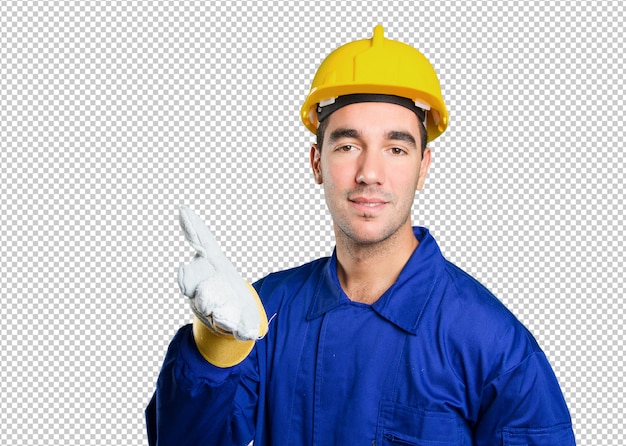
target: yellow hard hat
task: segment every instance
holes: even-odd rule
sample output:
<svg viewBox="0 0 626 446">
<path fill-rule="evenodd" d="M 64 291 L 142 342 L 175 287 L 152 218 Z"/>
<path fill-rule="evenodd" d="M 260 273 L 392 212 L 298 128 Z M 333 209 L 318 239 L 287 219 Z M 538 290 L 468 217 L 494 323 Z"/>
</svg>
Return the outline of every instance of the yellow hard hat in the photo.
<svg viewBox="0 0 626 446">
<path fill-rule="evenodd" d="M 310 91 L 301 109 L 301 120 L 311 132 L 316 133 L 318 125 L 318 107 L 333 103 L 340 96 L 360 94 L 389 95 L 412 100 L 417 107 L 426 111 L 428 141 L 432 141 L 444 132 L 448 124 L 449 116 L 441 94 L 441 89 L 437 75 L 431 64 L 421 52 L 409 45 L 385 38 L 382 25 L 376 25 L 372 38 L 350 42 L 334 50 L 320 65 L 312 83 Z"/>
</svg>

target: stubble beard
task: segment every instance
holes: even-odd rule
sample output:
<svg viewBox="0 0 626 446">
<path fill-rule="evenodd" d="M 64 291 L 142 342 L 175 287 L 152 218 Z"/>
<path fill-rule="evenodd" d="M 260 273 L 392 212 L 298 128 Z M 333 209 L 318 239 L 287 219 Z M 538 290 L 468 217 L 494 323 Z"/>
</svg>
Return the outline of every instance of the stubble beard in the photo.
<svg viewBox="0 0 626 446">
<path fill-rule="evenodd" d="M 373 254 L 377 248 L 383 249 L 391 244 L 389 242 L 399 235 L 401 230 L 410 220 L 413 201 L 407 204 L 398 203 L 396 195 L 368 186 L 362 186 L 351 190 L 342 194 L 344 203 L 349 202 L 351 197 L 359 196 L 382 197 L 389 207 L 400 204 L 401 208 L 395 208 L 395 213 L 379 215 L 367 211 L 357 215 L 346 206 L 346 208 L 338 207 L 333 209 L 327 200 L 327 205 L 333 219 L 334 230 L 337 243 L 347 247 L 351 247 L 356 250 L 369 250 Z M 369 232 L 364 224 L 373 226 Z M 382 226 L 378 227 L 379 219 L 383 219 Z M 333 190 L 325 190 L 325 193 L 333 194 Z M 398 220 L 394 218 L 397 214 L 402 214 Z M 325 187 L 330 186 L 325 182 Z"/>
<path fill-rule="evenodd" d="M 378 233 L 370 234 L 364 234 L 361 228 L 356 227 L 357 225 L 377 225 L 376 217 L 370 214 L 363 214 L 359 217 L 364 219 L 356 224 L 346 221 L 333 219 L 336 240 L 346 246 L 351 246 L 357 249 L 372 249 L 379 248 L 384 249 L 388 242 L 398 236 L 401 230 L 407 223 L 410 219 L 410 209 L 403 218 L 397 221 L 392 220 L 379 229 L 375 229 Z"/>
</svg>

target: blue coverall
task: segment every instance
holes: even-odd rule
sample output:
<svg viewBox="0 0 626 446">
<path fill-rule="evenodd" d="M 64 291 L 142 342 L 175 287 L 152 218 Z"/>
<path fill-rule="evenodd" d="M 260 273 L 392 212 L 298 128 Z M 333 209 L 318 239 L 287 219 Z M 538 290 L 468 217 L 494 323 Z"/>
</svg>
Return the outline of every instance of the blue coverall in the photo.
<svg viewBox="0 0 626 446">
<path fill-rule="evenodd" d="M 548 360 L 528 330 L 481 284 L 445 259 L 427 229 L 418 227 L 413 230 L 420 243 L 394 284 L 372 305 L 351 302 L 342 290 L 337 277 L 335 255 L 287 271 L 271 274 L 255 284 L 271 322 L 267 336 L 256 343 L 254 350 L 240 365 L 225 369 L 214 367 L 203 359 L 196 348 L 190 325 L 180 329 L 170 344 L 153 397 L 146 411 L 150 445 L 249 445 L 314 445 L 575 445 L 569 411 Z"/>
</svg>

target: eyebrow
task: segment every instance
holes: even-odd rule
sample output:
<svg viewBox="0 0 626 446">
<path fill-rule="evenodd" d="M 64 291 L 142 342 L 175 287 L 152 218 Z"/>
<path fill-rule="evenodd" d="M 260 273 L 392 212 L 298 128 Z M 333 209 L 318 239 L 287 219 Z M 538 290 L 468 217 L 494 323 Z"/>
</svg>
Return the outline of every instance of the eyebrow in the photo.
<svg viewBox="0 0 626 446">
<path fill-rule="evenodd" d="M 333 143 L 340 139 L 345 138 L 359 138 L 361 134 L 358 130 L 349 128 L 339 128 L 331 132 L 329 136 L 329 143 Z M 403 141 L 412 144 L 413 146 L 417 146 L 416 139 L 409 133 L 405 131 L 393 130 L 386 133 L 386 139 L 390 140 Z"/>
<path fill-rule="evenodd" d="M 360 136 L 360 132 L 355 129 L 345 128 L 339 128 L 331 132 L 329 136 L 329 143 L 333 143 L 340 139 L 345 138 L 357 138 Z"/>
<path fill-rule="evenodd" d="M 416 139 L 410 133 L 403 131 L 391 131 L 387 133 L 387 139 L 393 140 L 402 141 L 412 144 L 413 146 L 417 146 Z"/>
</svg>

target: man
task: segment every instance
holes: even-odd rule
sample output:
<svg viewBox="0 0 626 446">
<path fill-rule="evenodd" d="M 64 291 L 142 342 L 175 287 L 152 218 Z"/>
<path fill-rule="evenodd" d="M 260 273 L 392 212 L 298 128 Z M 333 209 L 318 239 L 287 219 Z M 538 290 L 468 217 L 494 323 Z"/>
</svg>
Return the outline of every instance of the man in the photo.
<svg viewBox="0 0 626 446">
<path fill-rule="evenodd" d="M 406 44 L 386 39 L 379 25 L 372 38 L 349 43 L 332 52 L 320 67 L 302 109 L 303 123 L 318 136 L 309 156 L 316 183 L 323 184 L 337 243 L 333 255 L 284 272 L 272 274 L 249 287 L 238 275 L 200 219 L 187 208 L 181 208 L 181 225 L 198 256 L 179 270 L 179 283 L 195 314 L 194 323 L 179 330 L 168 350 L 152 401 L 146 411 L 150 444 L 281 445 L 494 445 L 575 445 L 570 416 L 553 371 L 533 337 L 493 295 L 467 274 L 445 260 L 427 229 L 412 226 L 410 215 L 415 191 L 422 189 L 432 157 L 426 144 L 444 131 L 449 120 L 435 72 L 421 53 Z"/>
</svg>

